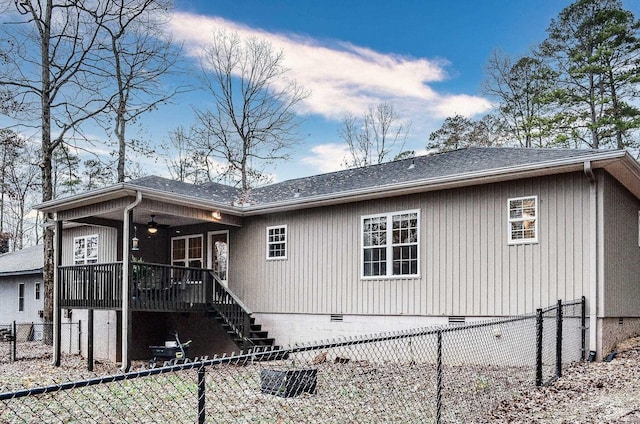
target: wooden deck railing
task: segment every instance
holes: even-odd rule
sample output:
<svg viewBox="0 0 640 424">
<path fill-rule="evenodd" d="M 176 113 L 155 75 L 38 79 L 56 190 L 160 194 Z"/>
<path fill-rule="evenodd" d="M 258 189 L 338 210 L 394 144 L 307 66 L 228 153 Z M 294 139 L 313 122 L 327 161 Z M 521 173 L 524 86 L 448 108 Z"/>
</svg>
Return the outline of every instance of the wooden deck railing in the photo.
<svg viewBox="0 0 640 424">
<path fill-rule="evenodd" d="M 120 309 L 122 302 L 122 263 L 107 263 L 103 264 L 97 264 L 62 266 L 58 268 L 60 288 L 60 307 L 65 308 L 86 308 L 109 309 Z"/>
<path fill-rule="evenodd" d="M 159 264 L 136 263 L 132 264 L 132 299 L 131 306 L 132 310 L 167 311 L 183 311 L 204 310 L 211 306 L 213 299 L 213 279 L 208 270 L 200 268 L 179 267 Z"/>
<path fill-rule="evenodd" d="M 213 300 L 213 278 L 207 269 L 180 267 L 136 262 L 131 265 L 130 306 L 132 310 L 163 311 L 181 311 L 204 310 L 210 306 Z M 123 263 L 118 263 L 65 266 L 59 267 L 60 297 L 60 307 L 68 308 L 122 309 L 122 283 Z"/>
</svg>

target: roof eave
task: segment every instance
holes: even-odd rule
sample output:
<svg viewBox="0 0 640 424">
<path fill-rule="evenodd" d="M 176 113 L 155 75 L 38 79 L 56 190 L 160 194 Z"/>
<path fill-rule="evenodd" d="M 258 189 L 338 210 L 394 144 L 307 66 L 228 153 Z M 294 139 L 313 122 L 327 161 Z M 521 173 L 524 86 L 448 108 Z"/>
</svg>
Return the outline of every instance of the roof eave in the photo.
<svg viewBox="0 0 640 424">
<path fill-rule="evenodd" d="M 34 208 L 44 213 L 72 209 L 96 203 L 100 201 L 106 201 L 129 196 L 134 198 L 138 192 L 142 193 L 144 199 L 155 200 L 206 209 L 214 208 L 219 210 L 223 213 L 235 215 L 241 215 L 241 208 L 229 205 L 224 203 L 201 199 L 191 196 L 182 195 L 157 189 L 139 186 L 125 183 L 115 185 L 85 193 L 64 198 L 47 201 L 35 206 Z"/>
<path fill-rule="evenodd" d="M 244 207 L 245 216 L 282 212 L 297 209 L 324 206 L 389 197 L 468 186 L 525 178 L 578 171 L 582 171 L 585 162 L 591 162 L 593 167 L 605 167 L 614 162 L 627 159 L 634 161 L 625 151 L 612 151 L 577 157 L 528 165 L 523 165 L 485 170 L 453 175 L 392 184 L 370 188 L 346 191 L 336 194 L 313 196 L 252 206 Z M 636 163 L 636 168 L 640 180 L 640 166 Z"/>
</svg>

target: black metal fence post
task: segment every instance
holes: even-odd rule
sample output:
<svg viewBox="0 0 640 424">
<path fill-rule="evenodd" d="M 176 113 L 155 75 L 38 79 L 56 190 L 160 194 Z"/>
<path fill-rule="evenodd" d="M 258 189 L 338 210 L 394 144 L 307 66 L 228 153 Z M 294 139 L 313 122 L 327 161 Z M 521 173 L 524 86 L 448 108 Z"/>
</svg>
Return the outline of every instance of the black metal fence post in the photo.
<svg viewBox="0 0 640 424">
<path fill-rule="evenodd" d="M 442 332 L 440 329 L 437 333 L 437 376 L 436 399 L 436 423 L 439 424 L 441 423 L 442 392 Z"/>
<path fill-rule="evenodd" d="M 17 353 L 17 327 L 15 319 L 12 324 L 11 353 L 11 362 L 15 362 L 16 361 Z"/>
<path fill-rule="evenodd" d="M 555 376 L 559 379 L 562 375 L 562 348 L 563 330 L 563 309 L 562 300 L 558 300 L 556 318 L 556 371 Z"/>
<path fill-rule="evenodd" d="M 198 424 L 204 424 L 206 419 L 205 400 L 206 389 L 205 378 L 205 367 L 203 362 L 198 369 Z"/>
<path fill-rule="evenodd" d="M 586 300 L 585 296 L 582 296 L 581 301 L 581 357 L 582 361 L 587 360 L 586 347 Z"/>
<path fill-rule="evenodd" d="M 537 309 L 536 314 L 536 386 L 542 386 L 542 352 L 543 330 L 543 314 L 542 309 Z"/>
</svg>

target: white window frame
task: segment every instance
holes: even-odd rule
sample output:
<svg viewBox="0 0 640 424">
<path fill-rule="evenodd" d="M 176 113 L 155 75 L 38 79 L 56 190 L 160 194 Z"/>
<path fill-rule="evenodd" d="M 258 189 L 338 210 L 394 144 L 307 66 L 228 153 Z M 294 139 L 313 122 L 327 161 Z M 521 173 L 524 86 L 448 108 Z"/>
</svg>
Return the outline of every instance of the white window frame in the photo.
<svg viewBox="0 0 640 424">
<path fill-rule="evenodd" d="M 511 245 L 528 244 L 537 243 L 539 238 L 539 230 L 538 195 L 533 195 L 529 196 L 516 197 L 507 199 L 507 224 L 508 244 Z M 531 200 L 532 198 L 534 202 L 534 216 L 525 216 L 511 217 L 511 203 L 515 201 L 520 201 Z M 534 237 L 518 238 L 513 239 L 513 224 L 528 222 L 533 221 L 534 225 Z"/>
<path fill-rule="evenodd" d="M 171 237 L 171 250 L 170 254 L 171 264 L 174 267 L 176 262 L 184 262 L 184 267 L 190 267 L 195 268 L 190 265 L 190 261 L 199 260 L 200 262 L 200 268 L 204 267 L 204 248 L 205 248 L 202 234 L 195 235 L 190 235 Z M 184 258 L 180 259 L 174 259 L 174 241 L 180 239 L 185 240 L 185 253 Z M 189 250 L 189 239 L 200 239 L 200 257 L 191 257 Z"/>
<path fill-rule="evenodd" d="M 34 285 L 34 300 L 38 301 L 39 300 L 41 299 L 41 289 L 42 287 L 40 282 L 35 282 Z"/>
<path fill-rule="evenodd" d="M 73 261 L 74 265 L 82 265 L 98 263 L 99 245 L 99 237 L 97 233 L 89 235 L 74 237 L 73 242 Z M 93 253 L 90 257 L 89 244 L 95 244 L 94 249 L 90 252 Z M 78 246 L 80 241 L 83 241 L 83 246 Z"/>
<path fill-rule="evenodd" d="M 18 312 L 24 312 L 25 308 L 25 283 L 19 283 L 18 288 Z"/>
<path fill-rule="evenodd" d="M 360 275 L 362 279 L 395 279 L 420 278 L 420 257 L 421 259 L 420 251 L 421 217 L 419 208 L 414 210 L 395 211 L 386 213 L 361 216 L 360 231 L 360 259 L 359 263 L 360 271 Z M 385 230 L 385 244 L 377 246 L 385 249 L 386 257 L 386 273 L 382 275 L 365 275 L 365 250 L 373 246 L 365 246 L 365 221 L 373 218 L 386 218 L 387 225 Z M 393 216 L 416 214 L 416 240 L 413 242 L 407 242 L 393 243 Z M 405 247 L 408 246 L 416 246 L 416 273 L 412 274 L 394 274 L 394 259 L 393 255 L 394 247 Z"/>
<path fill-rule="evenodd" d="M 288 225 L 277 225 L 275 226 L 270 226 L 266 227 L 266 260 L 286 260 L 288 256 Z M 271 246 L 279 245 L 282 244 L 283 246 L 284 255 L 278 256 L 271 256 Z M 271 231 L 273 230 L 284 230 L 284 232 L 280 234 L 283 235 L 283 239 L 275 240 L 271 239 L 272 236 Z"/>
</svg>

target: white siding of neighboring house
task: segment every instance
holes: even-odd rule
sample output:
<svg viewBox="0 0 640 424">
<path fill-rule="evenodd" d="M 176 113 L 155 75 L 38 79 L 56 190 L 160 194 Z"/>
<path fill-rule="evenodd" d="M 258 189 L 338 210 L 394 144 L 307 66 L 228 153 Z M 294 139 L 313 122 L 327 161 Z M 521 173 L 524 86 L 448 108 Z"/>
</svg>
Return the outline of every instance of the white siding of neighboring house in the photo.
<svg viewBox="0 0 640 424">
<path fill-rule="evenodd" d="M 509 316 L 533 312 L 537 308 L 554 304 L 557 299 L 576 299 L 589 292 L 589 182 L 582 172 L 426 193 L 245 219 L 244 226 L 231 233 L 230 287 L 255 311 L 261 313 L 433 316 Z M 420 209 L 420 278 L 365 280 L 360 278 L 360 228 L 362 215 Z M 539 243 L 524 245 L 507 245 L 507 198 L 538 195 Z M 286 260 L 265 260 L 267 226 L 287 225 L 288 248 Z"/>
<path fill-rule="evenodd" d="M 38 312 L 44 309 L 44 288 L 41 274 L 26 274 L 28 275 L 4 276 L 0 277 L 0 325 L 11 324 L 14 320 L 18 323 L 41 323 L 42 319 Z M 19 283 L 23 283 L 25 287 L 24 296 L 24 311 L 19 311 Z M 40 283 L 40 300 L 35 300 L 35 289 L 36 283 Z"/>
</svg>

